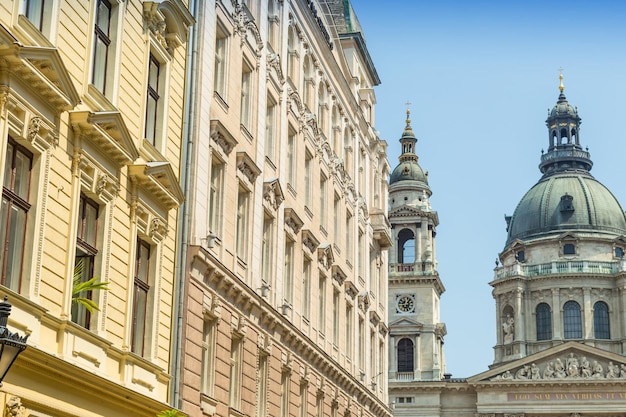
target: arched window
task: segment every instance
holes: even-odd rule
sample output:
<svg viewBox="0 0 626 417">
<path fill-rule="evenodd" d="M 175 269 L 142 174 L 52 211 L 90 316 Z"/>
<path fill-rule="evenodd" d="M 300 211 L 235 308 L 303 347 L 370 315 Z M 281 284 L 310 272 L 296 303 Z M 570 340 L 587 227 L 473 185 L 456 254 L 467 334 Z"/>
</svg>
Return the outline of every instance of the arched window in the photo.
<svg viewBox="0 0 626 417">
<path fill-rule="evenodd" d="M 573 339 L 582 338 L 582 325 L 580 305 L 574 301 L 569 301 L 564 304 L 563 309 L 564 337 L 566 339 Z"/>
<path fill-rule="evenodd" d="M 313 83 L 312 65 L 310 61 L 310 57 L 307 55 L 304 56 L 303 69 L 304 78 L 303 81 L 303 103 L 310 111 L 311 107 L 311 103 L 313 99 L 312 95 Z"/>
<path fill-rule="evenodd" d="M 411 263 L 411 264 L 415 262 L 415 238 L 414 233 L 408 229 L 404 229 L 399 232 L 398 237 L 398 252 L 397 257 L 398 259 L 398 263 Z"/>
<path fill-rule="evenodd" d="M 318 88 L 318 109 L 317 114 L 318 122 L 318 126 L 325 135 L 326 131 L 326 89 L 324 84 L 320 81 Z"/>
<path fill-rule="evenodd" d="M 298 85 L 298 57 L 296 48 L 297 42 L 294 28 L 290 26 L 288 29 L 288 39 L 287 44 L 288 49 L 287 70 L 287 76 L 291 79 L 292 83 L 296 86 Z"/>
<path fill-rule="evenodd" d="M 536 308 L 536 324 L 537 340 L 548 340 L 552 338 L 552 322 L 551 311 L 550 306 L 546 303 L 539 303 Z"/>
<path fill-rule="evenodd" d="M 398 365 L 397 372 L 414 372 L 414 346 L 412 341 L 407 338 L 403 338 L 398 342 L 397 355 L 397 363 Z"/>
<path fill-rule="evenodd" d="M 594 304 L 594 335 L 596 339 L 610 339 L 610 330 L 609 311 L 608 306 L 605 302 L 599 301 Z"/>
</svg>

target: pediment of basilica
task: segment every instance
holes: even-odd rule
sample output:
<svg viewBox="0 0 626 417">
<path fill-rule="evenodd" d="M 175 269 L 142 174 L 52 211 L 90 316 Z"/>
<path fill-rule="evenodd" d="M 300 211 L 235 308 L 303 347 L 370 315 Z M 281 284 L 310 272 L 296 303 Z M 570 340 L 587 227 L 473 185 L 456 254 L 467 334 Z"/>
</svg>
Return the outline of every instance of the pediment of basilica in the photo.
<svg viewBox="0 0 626 417">
<path fill-rule="evenodd" d="M 499 383 L 556 383 L 561 384 L 594 381 L 602 381 L 621 380 L 626 383 L 626 357 L 576 342 L 567 342 L 561 345 L 556 346 L 512 362 L 507 363 L 467 379 L 471 383 L 482 383 L 486 382 Z"/>
</svg>

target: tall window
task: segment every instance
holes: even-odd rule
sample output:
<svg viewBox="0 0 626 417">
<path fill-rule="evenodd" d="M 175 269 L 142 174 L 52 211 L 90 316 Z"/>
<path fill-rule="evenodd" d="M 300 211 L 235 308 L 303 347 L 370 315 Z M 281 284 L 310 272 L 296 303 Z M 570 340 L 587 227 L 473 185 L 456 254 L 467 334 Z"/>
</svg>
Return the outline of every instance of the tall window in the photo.
<svg viewBox="0 0 626 417">
<path fill-rule="evenodd" d="M 296 48 L 297 42 L 297 38 L 293 26 L 289 26 L 288 33 L 287 47 L 288 51 L 287 68 L 287 74 L 288 78 L 292 81 L 293 85 L 297 86 L 298 84 L 297 70 L 298 64 L 298 57 Z"/>
<path fill-rule="evenodd" d="M 397 351 L 397 372 L 414 372 L 414 345 L 412 341 L 407 338 L 403 338 L 398 342 Z"/>
<path fill-rule="evenodd" d="M 349 358 L 353 358 L 354 353 L 353 350 L 354 346 L 353 345 L 353 325 L 354 327 L 353 307 L 350 305 L 346 305 L 346 324 L 345 328 L 346 334 L 345 333 L 346 347 L 346 356 Z"/>
<path fill-rule="evenodd" d="M 599 301 L 594 304 L 594 337 L 597 339 L 610 339 L 610 330 L 609 311 L 608 306 L 605 302 Z"/>
<path fill-rule="evenodd" d="M 277 107 L 276 103 L 272 98 L 268 96 L 267 102 L 266 117 L 266 124 L 265 147 L 265 156 L 271 160 L 271 161 L 276 162 L 277 132 Z"/>
<path fill-rule="evenodd" d="M 241 337 L 234 335 L 231 340 L 230 357 L 230 367 L 229 380 L 230 384 L 229 391 L 229 406 L 236 410 L 240 409 L 241 396 L 242 362 L 242 344 L 243 342 Z"/>
<path fill-rule="evenodd" d="M 280 395 L 280 417 L 289 417 L 289 408 L 290 386 L 290 376 L 291 374 L 289 370 L 283 369 L 281 374 Z"/>
<path fill-rule="evenodd" d="M 213 396 L 213 391 L 215 376 L 215 357 L 216 335 L 216 321 L 214 320 L 205 319 L 203 325 L 202 357 L 201 372 L 201 392 L 209 396 Z"/>
<path fill-rule="evenodd" d="M 112 8 L 111 3 L 107 0 L 97 0 L 96 5 L 96 16 L 94 28 L 94 42 L 92 62 L 92 73 L 91 82 L 101 93 L 105 94 L 107 86 L 106 82 L 109 60 L 109 50 L 112 42 L 111 33 L 111 28 Z"/>
<path fill-rule="evenodd" d="M 302 417 L 307 417 L 308 415 L 308 380 L 304 380 L 300 382 L 300 399 L 299 416 Z"/>
<path fill-rule="evenodd" d="M 24 14 L 29 20 L 39 31 L 43 31 L 44 21 L 44 9 L 46 0 L 23 0 L 23 8 Z"/>
<path fill-rule="evenodd" d="M 402 229 L 398 234 L 398 243 L 399 249 L 397 255 L 397 263 L 415 263 L 415 235 L 411 230 L 407 229 Z"/>
<path fill-rule="evenodd" d="M 536 318 L 537 340 L 548 340 L 552 338 L 552 320 L 550 306 L 546 303 L 539 303 L 536 308 Z"/>
<path fill-rule="evenodd" d="M 252 76 L 253 72 L 252 68 L 245 62 L 243 62 L 242 67 L 241 92 L 241 102 L 240 123 L 249 131 L 251 131 L 252 125 L 252 95 L 253 87 L 252 89 L 253 80 Z"/>
<path fill-rule="evenodd" d="M 75 255 L 75 271 L 80 274 L 79 282 L 84 282 L 93 277 L 95 258 L 98 253 L 97 244 L 97 236 L 99 208 L 96 202 L 81 194 L 79 205 L 79 212 L 77 228 L 76 257 Z M 90 312 L 82 305 L 75 303 L 72 306 L 72 321 L 88 329 L 90 328 Z M 86 298 L 92 300 L 93 296 L 92 290 L 80 295 Z"/>
<path fill-rule="evenodd" d="M 320 333 L 325 334 L 326 309 L 326 278 L 320 275 L 318 285 L 318 328 Z"/>
<path fill-rule="evenodd" d="M 258 368 L 257 372 L 258 390 L 257 394 L 258 398 L 257 403 L 257 417 L 265 417 L 267 414 L 268 399 L 269 379 L 269 372 L 268 355 L 264 352 L 258 352 Z"/>
<path fill-rule="evenodd" d="M 283 277 L 283 295 L 284 301 L 290 304 L 292 303 L 293 286 L 294 264 L 294 252 L 295 242 L 287 236 L 285 242 L 284 266 Z"/>
<path fill-rule="evenodd" d="M 312 105 L 313 95 L 312 90 L 314 89 L 313 80 L 313 74 L 312 65 L 310 61 L 310 57 L 305 54 L 303 62 L 303 72 L 304 76 L 303 85 L 303 104 L 310 110 L 312 109 Z"/>
<path fill-rule="evenodd" d="M 295 191 L 296 183 L 296 159 L 297 155 L 296 151 L 297 139 L 295 130 L 289 125 L 289 131 L 287 147 L 287 181 L 292 187 Z"/>
<path fill-rule="evenodd" d="M 150 272 L 150 244 L 138 238 L 137 244 L 135 266 L 133 305 L 131 338 L 132 340 L 131 351 L 137 354 L 143 356 L 144 352 L 146 329 L 146 318 L 148 299 L 148 295 L 150 288 L 149 276 Z"/>
<path fill-rule="evenodd" d="M 311 300 L 310 296 L 311 288 L 311 260 L 305 257 L 303 262 L 302 285 L 302 314 L 303 318 L 308 320 L 310 317 L 310 308 Z"/>
<path fill-rule="evenodd" d="M 238 193 L 236 228 L 236 252 L 238 257 L 243 261 L 247 261 L 248 249 L 248 239 L 247 232 L 248 234 L 249 210 L 249 192 L 241 187 Z"/>
<path fill-rule="evenodd" d="M 580 305 L 574 301 L 569 301 L 564 304 L 563 308 L 564 336 L 565 339 L 573 339 L 582 338 L 582 325 Z"/>
<path fill-rule="evenodd" d="M 363 371 L 365 371 L 365 324 L 363 319 L 359 317 L 359 328 L 358 341 L 359 363 L 359 368 Z"/>
<path fill-rule="evenodd" d="M 326 89 L 324 84 L 320 82 L 318 89 L 318 109 L 317 114 L 318 122 L 318 126 L 322 132 L 326 133 Z"/>
<path fill-rule="evenodd" d="M 214 91 L 225 99 L 226 77 L 227 54 L 228 38 L 225 31 L 218 24 L 216 34 L 215 54 L 214 73 Z"/>
<path fill-rule="evenodd" d="M 211 174 L 209 196 L 209 230 L 219 236 L 221 231 L 222 213 L 222 207 L 224 180 L 224 169 L 225 165 L 220 161 L 214 158 L 213 157 L 211 167 Z"/>
<path fill-rule="evenodd" d="M 25 238 L 28 212 L 31 206 L 28 200 L 30 190 L 30 186 L 33 155 L 9 138 L 6 153 L 6 159 L 3 176 L 2 203 L 0 211 L 0 266 L 1 279 L 0 283 L 14 291 L 19 292 L 25 246 Z"/>
<path fill-rule="evenodd" d="M 310 208 L 312 207 L 313 182 L 313 174 L 312 170 L 313 160 L 312 162 L 313 157 L 307 150 L 305 156 L 304 174 L 305 188 L 305 205 Z"/>
<path fill-rule="evenodd" d="M 342 215 L 341 217 L 340 202 L 340 196 L 334 192 L 333 211 L 333 238 L 336 245 L 340 242 L 341 225 L 341 221 Z"/>
<path fill-rule="evenodd" d="M 145 137 L 151 144 L 156 145 L 156 137 L 159 97 L 159 88 L 160 68 L 160 64 L 153 54 L 150 54 L 148 74 L 147 91 L 146 117 L 145 124 Z"/>
<path fill-rule="evenodd" d="M 348 210 L 346 213 L 346 228 L 345 232 L 346 248 L 346 258 L 349 263 L 353 262 L 352 261 L 353 253 L 353 216 Z"/>
<path fill-rule="evenodd" d="M 336 346 L 339 346 L 340 336 L 340 292 L 333 290 L 333 341 Z"/>
<path fill-rule="evenodd" d="M 327 229 L 328 216 L 327 199 L 327 180 L 326 176 L 322 173 L 320 173 L 320 222 L 322 228 Z"/>
<path fill-rule="evenodd" d="M 273 218 L 266 215 L 264 219 L 263 228 L 262 255 L 262 280 L 264 284 L 270 284 L 273 274 L 274 257 L 273 254 L 273 234 L 274 226 Z"/>
</svg>

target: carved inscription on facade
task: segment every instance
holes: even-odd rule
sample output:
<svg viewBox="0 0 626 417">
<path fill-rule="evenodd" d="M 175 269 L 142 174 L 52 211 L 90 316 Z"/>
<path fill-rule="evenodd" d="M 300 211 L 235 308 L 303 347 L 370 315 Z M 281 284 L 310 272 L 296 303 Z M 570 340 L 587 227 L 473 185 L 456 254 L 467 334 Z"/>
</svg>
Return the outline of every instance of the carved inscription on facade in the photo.
<svg viewBox="0 0 626 417">
<path fill-rule="evenodd" d="M 626 401 L 626 391 L 620 393 L 606 392 L 582 392 L 571 392 L 549 393 L 542 392 L 524 393 L 508 393 L 507 400 L 510 401 Z"/>
</svg>

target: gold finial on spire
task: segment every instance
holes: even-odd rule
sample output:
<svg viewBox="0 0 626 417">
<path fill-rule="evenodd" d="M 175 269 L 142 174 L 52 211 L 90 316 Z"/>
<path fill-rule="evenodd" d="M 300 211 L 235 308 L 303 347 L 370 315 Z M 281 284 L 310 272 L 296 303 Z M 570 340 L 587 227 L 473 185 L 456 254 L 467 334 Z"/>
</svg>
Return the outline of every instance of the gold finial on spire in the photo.
<svg viewBox="0 0 626 417">
<path fill-rule="evenodd" d="M 559 89 L 561 92 L 561 94 L 564 90 L 563 79 L 563 73 L 562 75 L 563 68 L 561 67 L 559 67 L 559 73 L 560 71 L 559 78 L 560 82 Z"/>
<path fill-rule="evenodd" d="M 411 103 L 412 102 L 408 101 L 405 103 L 407 107 L 406 113 L 407 115 L 406 120 L 407 128 L 410 124 L 410 107 Z"/>
</svg>

